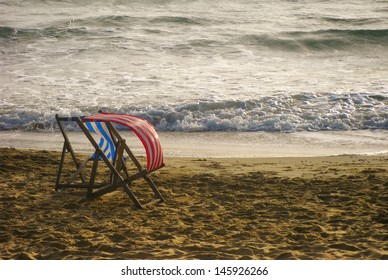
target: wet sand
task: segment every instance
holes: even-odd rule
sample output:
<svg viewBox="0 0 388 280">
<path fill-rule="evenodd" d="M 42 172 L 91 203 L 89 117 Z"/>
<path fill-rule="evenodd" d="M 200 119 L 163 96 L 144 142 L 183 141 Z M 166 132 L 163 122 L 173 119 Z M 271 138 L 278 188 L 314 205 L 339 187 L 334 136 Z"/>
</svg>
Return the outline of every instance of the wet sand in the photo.
<svg viewBox="0 0 388 280">
<path fill-rule="evenodd" d="M 227 159 L 193 158 L 166 158 L 166 168 L 154 172 L 151 176 L 166 199 L 166 203 L 156 204 L 144 210 L 136 210 L 132 202 L 121 189 L 92 201 L 84 201 L 85 191 L 73 190 L 54 191 L 60 152 L 0 148 L 0 259 L 388 259 L 388 155 L 285 158 L 231 158 Z M 135 192 L 143 194 L 149 190 L 141 180 L 132 185 Z M 73 169 L 69 168 L 65 171 L 70 173 Z"/>
</svg>

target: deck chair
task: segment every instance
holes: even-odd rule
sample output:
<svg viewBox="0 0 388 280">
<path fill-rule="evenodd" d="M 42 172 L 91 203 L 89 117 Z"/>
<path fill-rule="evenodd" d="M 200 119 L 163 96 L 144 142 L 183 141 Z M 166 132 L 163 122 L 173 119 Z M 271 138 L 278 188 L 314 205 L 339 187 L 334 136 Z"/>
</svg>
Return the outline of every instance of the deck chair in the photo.
<svg viewBox="0 0 388 280">
<path fill-rule="evenodd" d="M 158 135 L 152 125 L 142 118 L 124 114 L 119 114 L 100 112 L 99 113 L 88 117 L 60 117 L 56 114 L 56 119 L 61 132 L 64 138 L 64 143 L 55 186 L 55 190 L 67 188 L 87 188 L 86 197 L 88 199 L 98 197 L 122 187 L 127 194 L 134 203 L 136 207 L 141 209 L 152 204 L 165 201 L 161 194 L 148 174 L 163 167 L 164 166 L 162 149 Z M 62 122 L 75 122 L 91 144 L 94 150 L 93 154 L 80 163 L 77 158 L 65 128 Z M 126 127 L 133 131 L 141 141 L 146 151 L 147 167 L 144 168 L 132 152 L 116 128 L 113 123 Z M 142 178 L 147 182 L 154 194 L 155 199 L 143 205 L 130 188 L 131 182 L 140 178 Z M 66 183 L 62 183 L 63 168 L 65 163 L 65 157 L 69 152 L 77 170 L 67 179 Z M 99 162 L 103 162 L 108 168 L 110 177 L 108 183 L 99 184 L 95 182 Z M 131 174 L 127 168 L 127 159 L 130 159 L 137 169 L 137 173 Z M 92 161 L 92 166 L 89 181 L 84 173 L 85 168 L 90 161 Z M 80 182 L 76 181 L 79 176 Z"/>
</svg>

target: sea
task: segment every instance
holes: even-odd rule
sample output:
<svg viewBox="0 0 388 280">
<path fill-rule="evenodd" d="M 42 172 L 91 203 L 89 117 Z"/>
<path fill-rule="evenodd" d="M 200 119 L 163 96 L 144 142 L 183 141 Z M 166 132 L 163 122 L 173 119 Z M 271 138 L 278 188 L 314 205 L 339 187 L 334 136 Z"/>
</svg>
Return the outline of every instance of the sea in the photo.
<svg viewBox="0 0 388 280">
<path fill-rule="evenodd" d="M 55 119 L 56 114 L 63 116 L 88 116 L 99 110 L 136 115 L 145 119 L 155 126 L 167 148 L 166 153 L 173 156 L 296 156 L 347 154 L 379 154 L 388 152 L 388 0 L 351 0 L 345 1 L 323 0 L 170 0 L 0 0 L 0 146 L 31 148 L 61 149 L 62 141 Z"/>
</svg>

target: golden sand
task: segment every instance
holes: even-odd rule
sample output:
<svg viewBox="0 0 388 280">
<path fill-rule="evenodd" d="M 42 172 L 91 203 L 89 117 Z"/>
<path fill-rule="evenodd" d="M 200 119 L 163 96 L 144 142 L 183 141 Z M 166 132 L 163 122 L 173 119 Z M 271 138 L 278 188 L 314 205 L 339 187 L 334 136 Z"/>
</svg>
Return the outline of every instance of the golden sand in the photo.
<svg viewBox="0 0 388 280">
<path fill-rule="evenodd" d="M 84 201 L 85 192 L 69 190 L 55 192 L 54 188 L 60 153 L 44 151 L 21 150 L 2 148 L 0 152 L 0 259 L 388 259 L 388 156 L 349 156 L 306 158 L 214 159 L 178 158 L 166 158 L 166 167 L 152 174 L 152 177 L 167 201 L 143 210 L 136 210 L 132 202 L 121 189 L 92 201 Z M 141 180 L 133 186 L 136 190 L 147 187 Z"/>
</svg>

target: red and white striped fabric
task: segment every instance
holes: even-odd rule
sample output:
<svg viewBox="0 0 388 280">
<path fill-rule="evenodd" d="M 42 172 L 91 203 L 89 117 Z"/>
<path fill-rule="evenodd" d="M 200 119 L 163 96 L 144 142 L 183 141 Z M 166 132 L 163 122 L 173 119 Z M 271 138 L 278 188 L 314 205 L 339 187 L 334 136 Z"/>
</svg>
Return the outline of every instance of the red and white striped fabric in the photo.
<svg viewBox="0 0 388 280">
<path fill-rule="evenodd" d="M 82 118 L 83 122 L 91 121 L 110 122 L 116 123 L 127 127 L 133 131 L 137 135 L 141 141 L 144 147 L 146 152 L 147 164 L 147 168 L 149 172 L 153 171 L 164 166 L 164 160 L 162 148 L 160 142 L 159 137 L 153 126 L 147 121 L 141 118 L 131 115 L 102 112 L 97 114 Z"/>
</svg>

